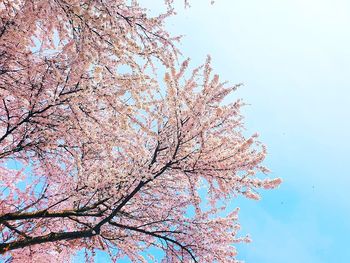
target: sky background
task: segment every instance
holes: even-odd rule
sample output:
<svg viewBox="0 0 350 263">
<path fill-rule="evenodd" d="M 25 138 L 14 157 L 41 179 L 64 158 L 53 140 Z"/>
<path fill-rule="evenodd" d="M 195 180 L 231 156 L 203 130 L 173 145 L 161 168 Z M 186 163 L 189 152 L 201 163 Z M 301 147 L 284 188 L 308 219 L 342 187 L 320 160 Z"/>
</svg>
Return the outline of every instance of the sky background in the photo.
<svg viewBox="0 0 350 263">
<path fill-rule="evenodd" d="M 249 263 L 330 262 L 345 263 L 350 261 L 349 237 L 350 233 L 350 185 L 349 158 L 350 140 L 349 130 L 350 100 L 350 1 L 343 0 L 218 0 L 212 6 L 209 0 L 191 0 L 191 9 L 185 9 L 179 4 L 178 16 L 169 20 L 168 29 L 172 34 L 185 34 L 180 46 L 185 58 L 190 56 L 193 67 L 203 63 L 208 53 L 212 56 L 214 70 L 231 83 L 245 83 L 243 87 L 229 99 L 243 98 L 249 105 L 243 109 L 248 134 L 259 132 L 261 141 L 267 145 L 269 154 L 265 163 L 272 171 L 271 177 L 281 177 L 284 182 L 278 190 L 262 191 L 262 200 L 258 202 L 241 198 L 232 202 L 232 207 L 241 206 L 240 217 L 242 236 L 249 233 L 253 240 L 250 244 L 238 245 L 238 258 Z M 145 0 L 146 6 L 156 13 L 162 0 Z M 97 263 L 107 262 L 99 255 Z"/>
</svg>

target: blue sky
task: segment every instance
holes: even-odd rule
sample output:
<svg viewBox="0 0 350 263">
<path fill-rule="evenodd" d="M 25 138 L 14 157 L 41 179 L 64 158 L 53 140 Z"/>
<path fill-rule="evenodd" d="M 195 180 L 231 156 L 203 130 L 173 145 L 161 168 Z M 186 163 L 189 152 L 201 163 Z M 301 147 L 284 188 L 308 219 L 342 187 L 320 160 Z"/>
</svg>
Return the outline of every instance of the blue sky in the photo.
<svg viewBox="0 0 350 263">
<path fill-rule="evenodd" d="M 350 233 L 350 174 L 349 170 L 350 158 L 349 152 L 350 146 L 350 105 L 350 2 L 345 0 L 219 0 L 212 6 L 209 0 L 192 0 L 192 8 L 184 10 L 181 5 L 178 11 L 178 16 L 169 21 L 168 28 L 173 34 L 185 34 L 180 47 L 185 57 L 191 57 L 191 65 L 195 66 L 204 62 L 206 54 L 211 54 L 215 71 L 219 73 L 222 79 L 235 83 L 245 84 L 231 99 L 242 98 L 249 104 L 244 110 L 247 133 L 260 132 L 260 138 L 268 147 L 269 155 L 265 163 L 273 172 L 271 176 L 281 177 L 284 181 L 283 185 L 277 190 L 262 192 L 263 199 L 259 202 L 242 199 L 233 201 L 232 206 L 241 206 L 240 217 L 243 235 L 249 233 L 253 239 L 252 243 L 238 246 L 239 254 L 238 258 L 247 262 L 274 263 L 305 262 L 309 263 L 332 262 L 344 263 L 349 262 L 350 253 L 348 237 Z M 159 7 L 159 1 L 145 0 L 146 6 L 154 11 Z M 97 262 L 107 262 L 101 258 Z"/>
<path fill-rule="evenodd" d="M 268 146 L 269 155 L 265 163 L 273 171 L 272 176 L 283 177 L 284 183 L 278 190 L 263 192 L 263 199 L 258 202 L 240 199 L 232 203 L 241 207 L 240 218 L 242 226 L 242 233 L 251 235 L 253 242 L 247 245 L 239 245 L 239 258 L 248 262 L 270 263 L 289 262 L 349 262 L 350 254 L 348 238 L 350 231 L 350 196 L 348 188 L 350 183 L 349 158 L 350 77 L 350 2 L 338 0 L 267 0 L 263 1 L 255 0 L 217 0 L 213 7 L 202 0 L 193 0 L 191 9 L 179 11 L 179 15 L 169 25 L 169 29 L 174 32 L 185 34 L 181 47 L 185 55 L 191 57 L 194 64 L 200 64 L 207 53 L 212 55 L 214 68 L 220 73 L 222 78 L 231 82 L 246 84 L 231 98 L 242 97 L 249 105 L 244 110 L 248 132 L 259 131 L 261 140 Z"/>
</svg>

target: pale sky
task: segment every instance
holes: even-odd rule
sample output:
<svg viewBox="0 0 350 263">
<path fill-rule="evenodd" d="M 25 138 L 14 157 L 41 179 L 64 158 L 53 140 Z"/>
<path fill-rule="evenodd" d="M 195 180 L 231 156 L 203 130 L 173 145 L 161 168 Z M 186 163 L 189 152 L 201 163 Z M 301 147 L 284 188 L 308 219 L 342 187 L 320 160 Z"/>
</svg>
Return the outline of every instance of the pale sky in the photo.
<svg viewBox="0 0 350 263">
<path fill-rule="evenodd" d="M 265 163 L 273 172 L 271 176 L 283 178 L 284 184 L 277 190 L 262 192 L 262 200 L 258 202 L 242 199 L 234 201 L 232 207 L 241 206 L 240 217 L 242 236 L 249 233 L 253 240 L 251 244 L 238 245 L 239 259 L 254 263 L 277 263 L 302 262 L 312 263 L 327 262 L 348 263 L 350 256 L 349 242 L 350 228 L 350 174 L 349 170 L 350 158 L 350 121 L 350 0 L 218 0 L 211 6 L 209 0 L 191 0 L 192 8 L 185 10 L 179 5 L 178 16 L 170 20 L 168 27 L 172 33 L 185 35 L 180 46 L 185 58 L 192 57 L 191 63 L 193 67 L 203 63 L 207 54 L 212 56 L 214 69 L 222 78 L 233 84 L 243 82 L 245 86 L 229 99 L 243 98 L 249 105 L 244 110 L 247 133 L 259 132 L 262 140 L 268 147 L 269 155 Z M 156 12 L 161 0 L 145 0 L 146 6 Z M 98 263 L 107 262 L 99 256 Z"/>
<path fill-rule="evenodd" d="M 349 262 L 350 254 L 348 236 L 350 232 L 350 190 L 349 153 L 350 146 L 349 123 L 350 107 L 350 2 L 338 0 L 264 0 L 219 0 L 212 6 L 205 1 L 195 0 L 189 10 L 179 10 L 179 15 L 169 27 L 172 31 L 185 34 L 182 44 L 182 50 L 185 55 L 193 58 L 193 63 L 201 63 L 207 53 L 212 55 L 214 67 L 223 78 L 233 83 L 242 82 L 246 85 L 235 95 L 250 104 L 245 110 L 246 122 L 248 133 L 258 131 L 263 142 L 268 146 L 269 154 L 266 163 L 276 176 L 283 178 L 284 182 L 280 189 L 262 193 L 263 197 L 261 201 L 239 200 L 232 204 L 241 206 L 240 220 L 243 234 L 249 233 L 254 241 L 249 245 L 239 245 L 239 258 L 248 262 L 270 263 L 307 262 Z"/>
</svg>

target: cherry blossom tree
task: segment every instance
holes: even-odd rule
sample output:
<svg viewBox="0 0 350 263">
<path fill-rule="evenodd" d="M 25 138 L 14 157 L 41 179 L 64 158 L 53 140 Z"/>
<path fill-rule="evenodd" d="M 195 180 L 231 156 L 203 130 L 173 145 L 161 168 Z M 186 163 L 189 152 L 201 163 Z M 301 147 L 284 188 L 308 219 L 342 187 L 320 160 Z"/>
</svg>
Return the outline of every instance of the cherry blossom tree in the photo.
<svg viewBox="0 0 350 263">
<path fill-rule="evenodd" d="M 227 86 L 212 70 L 209 56 L 202 66 L 189 71 L 189 60 L 182 61 L 176 42 L 180 39 L 170 35 L 163 26 L 167 18 L 175 14 L 172 1 L 165 1 L 165 12 L 154 17 L 136 1 L 114 0 L 0 0 L 0 238 L 1 260 L 9 262 L 69 262 L 78 251 L 85 250 L 87 261 L 93 261 L 93 253 L 98 249 L 107 252 L 113 262 L 126 255 L 134 262 L 153 260 L 149 248 L 154 247 L 163 251 L 166 262 L 237 262 L 234 243 L 250 241 L 247 237 L 238 236 L 239 225 L 237 219 L 238 208 L 230 211 L 229 201 L 240 195 L 259 200 L 258 188 L 270 189 L 279 186 L 281 179 L 268 179 L 264 174 L 269 171 L 261 165 L 267 151 L 255 134 L 248 138 L 244 136 L 240 108 L 244 103 L 240 100 L 225 104 L 223 100 L 239 86 Z"/>
</svg>

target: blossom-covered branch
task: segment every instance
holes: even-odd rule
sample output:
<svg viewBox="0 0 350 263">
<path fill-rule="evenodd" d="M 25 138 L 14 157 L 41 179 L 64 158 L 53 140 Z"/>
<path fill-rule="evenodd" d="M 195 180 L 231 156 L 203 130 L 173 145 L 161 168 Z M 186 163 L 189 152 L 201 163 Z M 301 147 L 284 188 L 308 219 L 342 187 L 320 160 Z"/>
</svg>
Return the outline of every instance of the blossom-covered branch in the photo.
<svg viewBox="0 0 350 263">
<path fill-rule="evenodd" d="M 210 58 L 200 67 L 189 70 L 189 59 L 179 64 L 179 50 L 175 47 L 179 37 L 173 37 L 163 28 L 166 18 L 175 14 L 171 1 L 165 1 L 165 13 L 152 17 L 137 1 L 111 0 L 85 1 L 10 0 L 0 2 L 0 252 L 4 261 L 19 262 L 69 261 L 77 251 L 86 249 L 86 261 L 97 248 L 106 251 L 114 261 L 125 256 L 136 262 L 151 259 L 148 248 L 152 246 L 164 251 L 164 257 L 170 262 L 236 262 L 235 243 L 250 241 L 247 237 L 238 237 L 237 209 L 231 210 L 227 203 L 238 195 L 259 199 L 258 188 L 270 189 L 280 185 L 280 179 L 270 179 L 263 175 L 269 171 L 262 164 L 266 154 L 265 146 L 258 141 L 256 133 L 247 139 L 242 132 L 244 128 L 240 109 L 244 104 L 240 99 L 226 104 L 226 99 L 239 85 L 230 86 L 212 72 Z"/>
</svg>

